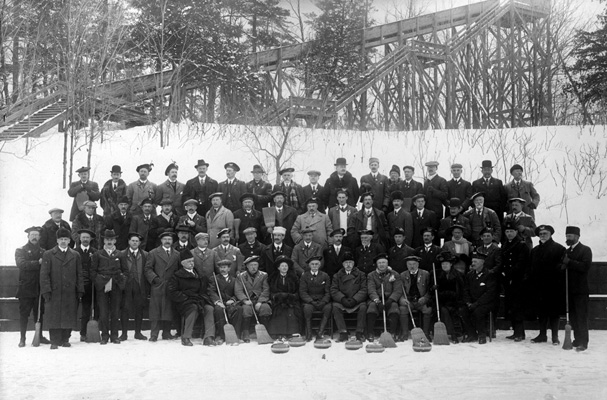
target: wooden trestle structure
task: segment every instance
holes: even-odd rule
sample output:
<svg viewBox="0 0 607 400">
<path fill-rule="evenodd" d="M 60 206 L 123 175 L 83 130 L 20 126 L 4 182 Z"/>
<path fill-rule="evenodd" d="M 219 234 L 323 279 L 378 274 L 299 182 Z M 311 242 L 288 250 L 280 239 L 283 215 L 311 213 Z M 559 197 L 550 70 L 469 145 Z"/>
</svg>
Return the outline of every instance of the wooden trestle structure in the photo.
<svg viewBox="0 0 607 400">
<path fill-rule="evenodd" d="M 176 71 L 165 71 L 112 82 L 87 88 L 75 99 L 60 83 L 47 87 L 0 111 L 3 117 L 0 123 L 0 141 L 37 136 L 54 126 L 69 120 L 76 108 L 86 108 L 88 114 L 140 124 L 153 122 L 153 118 L 142 110 L 141 103 L 152 98 L 172 97 L 175 102 L 186 103 L 186 92 L 198 91 L 196 106 L 206 111 L 206 122 L 239 123 L 266 125 L 299 125 L 311 127 L 340 127 L 352 129 L 406 130 L 515 127 L 553 124 L 551 79 L 553 62 L 551 53 L 549 0 L 489 0 L 360 30 L 360 42 L 354 44 L 362 51 L 375 48 L 375 63 L 368 65 L 361 80 L 339 95 L 329 98 L 305 96 L 305 83 L 297 81 L 292 72 L 309 53 L 310 42 L 276 48 L 251 54 L 248 59 L 251 66 L 265 76 L 265 84 L 256 98 L 236 95 L 201 82 L 183 86 Z M 248 98 L 250 103 L 243 108 L 243 98 Z"/>
</svg>

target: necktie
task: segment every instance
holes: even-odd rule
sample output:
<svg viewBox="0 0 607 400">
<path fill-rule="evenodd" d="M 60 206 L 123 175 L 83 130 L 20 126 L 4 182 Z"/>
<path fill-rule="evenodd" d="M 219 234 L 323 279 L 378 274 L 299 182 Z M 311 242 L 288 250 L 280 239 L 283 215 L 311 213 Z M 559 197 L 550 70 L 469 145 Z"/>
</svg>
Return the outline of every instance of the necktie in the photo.
<svg viewBox="0 0 607 400">
<path fill-rule="evenodd" d="M 419 218 L 422 218 L 423 213 L 424 212 L 420 211 L 418 213 Z"/>
<path fill-rule="evenodd" d="M 277 210 L 278 215 L 281 215 L 282 213 L 282 208 Z"/>
<path fill-rule="evenodd" d="M 340 207 L 341 212 L 346 212 L 346 207 Z"/>
<path fill-rule="evenodd" d="M 83 251 L 85 255 L 88 255 L 88 249 L 84 249 L 84 251 Z"/>
<path fill-rule="evenodd" d="M 488 185 L 489 183 L 489 179 L 485 179 L 485 184 Z"/>
<path fill-rule="evenodd" d="M 335 254 L 339 255 L 339 249 L 341 249 L 341 246 L 337 247 L 335 249 Z"/>
<path fill-rule="evenodd" d="M 482 217 L 482 210 L 478 210 L 478 215 Z"/>
<path fill-rule="evenodd" d="M 166 250 L 167 255 L 170 259 L 170 250 Z"/>
<path fill-rule="evenodd" d="M 115 182 L 113 185 L 113 189 L 116 190 L 117 186 L 117 185 Z"/>
</svg>

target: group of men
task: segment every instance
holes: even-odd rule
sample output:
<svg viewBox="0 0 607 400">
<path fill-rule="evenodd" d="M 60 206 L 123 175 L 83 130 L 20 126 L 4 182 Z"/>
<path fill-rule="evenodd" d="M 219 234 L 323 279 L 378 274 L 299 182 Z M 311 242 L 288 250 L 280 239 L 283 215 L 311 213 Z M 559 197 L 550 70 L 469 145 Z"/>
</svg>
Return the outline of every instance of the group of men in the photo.
<svg viewBox="0 0 607 400">
<path fill-rule="evenodd" d="M 558 343 L 558 317 L 562 312 L 565 270 L 569 280 L 570 305 L 578 349 L 587 349 L 587 274 L 592 259 L 591 250 L 579 242 L 579 229 L 573 227 L 567 231 L 568 250 L 551 239 L 553 227 L 535 224 L 534 211 L 540 199 L 531 182 L 522 180 L 523 168 L 517 164 L 509 170 L 514 179 L 505 185 L 493 175 L 492 161 L 482 161 L 482 177 L 471 183 L 462 179 L 462 165 L 453 163 L 449 182 L 437 174 L 438 162 L 428 161 L 425 182 L 414 181 L 414 166 L 403 166 L 404 179 L 400 178 L 400 167 L 393 166 L 388 177 L 379 172 L 379 159 L 369 159 L 370 173 L 357 180 L 347 170 L 347 159 L 337 158 L 334 171 L 321 187 L 319 171 L 308 171 L 310 182 L 305 188 L 293 181 L 293 167 L 280 170 L 281 183 L 273 186 L 262 179 L 265 172 L 259 164 L 252 167 L 253 180 L 246 183 L 235 177 L 241 168 L 233 161 L 224 165 L 227 180 L 219 183 L 207 175 L 209 164 L 198 159 L 196 176 L 183 184 L 177 180 L 179 167 L 173 162 L 165 170 L 167 180 L 158 186 L 147 179 L 154 164 L 143 164 L 135 168 L 140 178 L 126 186 L 120 165 L 112 166 L 110 179 L 101 187 L 89 179 L 89 167 L 79 168 L 79 181 L 71 183 L 68 193 L 74 199 L 70 215 L 71 227 L 57 207 L 49 211 L 51 218 L 41 227 L 27 228 L 28 244 L 17 250 L 16 259 L 22 275 L 20 279 L 21 342 L 23 347 L 29 314 L 46 315 L 45 325 L 50 331 L 51 348 L 68 347 L 71 329 L 78 329 L 84 341 L 88 319 L 98 318 L 104 344 L 128 340 L 129 319 L 134 319 L 135 339 L 148 340 L 141 332 L 144 307 L 149 307 L 152 340 L 176 338 L 170 331 L 175 328 L 184 345 L 191 345 L 192 330 L 199 314 L 204 316 L 203 344 L 212 345 L 223 342 L 223 326 L 232 319 L 243 341 L 248 341 L 248 329 L 255 310 L 265 323 L 271 315 L 272 298 L 266 280 L 278 271 L 277 261 L 286 257 L 291 261 L 300 283 L 299 299 L 324 315 L 320 335 L 332 313 L 342 340 L 347 337 L 343 313 L 357 313 L 356 336 L 374 340 L 375 319 L 385 311 L 391 331 L 398 339 L 407 340 L 409 314 L 422 313 L 424 330 L 429 336 L 431 321 L 436 312 L 432 299 L 441 299 L 440 277 L 456 289 L 446 310 L 449 320 L 462 320 L 465 332 L 450 324 L 450 339 L 486 342 L 486 316 L 491 310 L 496 318 L 500 291 L 505 291 L 507 311 L 514 329 L 511 339 L 524 340 L 523 321 L 529 308 L 536 308 L 541 330 L 535 342 L 547 341 L 547 325 L 552 329 L 552 343 Z M 313 336 L 307 320 L 302 322 L 302 333 L 309 339 Z M 538 235 L 541 243 L 534 248 L 531 237 Z M 78 302 L 82 303 L 81 320 L 77 321 Z M 310 307 L 304 307 L 306 320 L 311 317 Z M 104 215 L 96 213 L 98 200 Z"/>
</svg>

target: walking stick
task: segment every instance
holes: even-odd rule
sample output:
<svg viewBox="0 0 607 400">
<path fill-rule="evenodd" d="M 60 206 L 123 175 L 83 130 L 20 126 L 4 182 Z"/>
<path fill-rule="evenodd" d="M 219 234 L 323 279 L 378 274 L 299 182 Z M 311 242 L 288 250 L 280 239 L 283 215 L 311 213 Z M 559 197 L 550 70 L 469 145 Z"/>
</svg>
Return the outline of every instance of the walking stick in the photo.
<svg viewBox="0 0 607 400">
<path fill-rule="evenodd" d="M 223 308 L 223 312 L 226 319 L 226 323 L 223 328 L 226 343 L 230 345 L 239 344 L 239 341 L 233 325 L 229 324 L 227 313 L 225 308 Z M 220 300 L 224 305 L 220 289 L 216 275 L 213 272 L 213 275 L 218 293 Z"/>
<path fill-rule="evenodd" d="M 448 345 L 450 344 L 445 324 L 441 322 L 440 313 L 440 308 L 438 296 L 438 287 L 435 291 L 436 304 L 437 308 L 437 315 L 438 321 L 434 325 L 434 332 L 433 345 Z M 435 285 L 437 285 L 436 270 L 433 262 L 433 273 Z"/>
<path fill-rule="evenodd" d="M 41 298 L 42 296 L 40 292 L 39 297 L 38 306 L 37 319 L 37 320 L 35 324 L 35 333 L 32 344 L 33 347 L 39 347 L 41 338 L 41 324 L 40 320 L 41 316 Z"/>
<path fill-rule="evenodd" d="M 273 343 L 273 339 L 271 337 L 268 333 L 265 326 L 260 323 L 256 313 L 254 304 L 251 304 L 251 306 L 256 322 L 255 330 L 256 332 L 258 344 L 264 344 Z M 239 275 L 240 281 L 242 282 L 243 288 L 248 299 L 252 303 L 251 299 L 246 288 L 244 281 L 241 275 Z"/>
<path fill-rule="evenodd" d="M 569 303 L 568 280 L 568 269 L 565 269 L 566 287 L 566 318 L 565 333 L 565 337 L 562 348 L 565 350 L 569 350 L 573 349 L 571 337 L 571 332 L 572 328 L 570 324 L 569 309 Z"/>
</svg>

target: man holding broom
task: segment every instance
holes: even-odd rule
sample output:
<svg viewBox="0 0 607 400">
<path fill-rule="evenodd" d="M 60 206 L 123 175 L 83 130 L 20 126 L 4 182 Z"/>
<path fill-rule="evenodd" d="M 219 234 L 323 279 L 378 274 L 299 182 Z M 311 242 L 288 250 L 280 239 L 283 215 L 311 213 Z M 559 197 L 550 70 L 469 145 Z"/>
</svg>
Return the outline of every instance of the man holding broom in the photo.
<svg viewBox="0 0 607 400">
<path fill-rule="evenodd" d="M 44 306 L 40 298 L 40 271 L 42 256 L 45 250 L 39 246 L 40 235 L 42 228 L 33 226 L 25 230 L 28 236 L 28 242 L 22 247 L 18 248 L 15 252 L 16 265 L 19 270 L 19 284 L 16 296 L 19 300 L 20 324 L 20 338 L 19 347 L 25 347 L 26 333 L 29 317 L 33 310 L 35 321 L 37 317 L 40 323 L 40 332 L 42 332 L 42 318 Z M 40 343 L 47 344 L 51 343 L 41 335 Z"/>
<path fill-rule="evenodd" d="M 214 319 L 219 338 L 218 341 L 223 341 L 232 344 L 227 336 L 225 326 L 230 323 L 235 334 L 239 335 L 241 330 L 242 312 L 242 308 L 235 294 L 235 289 L 236 277 L 230 273 L 231 260 L 220 260 L 217 264 L 220 273 L 212 275 L 211 282 L 209 282 L 209 295 L 214 307 Z"/>
<path fill-rule="evenodd" d="M 399 317 L 399 309 L 398 302 L 402 295 L 402 289 L 401 278 L 397 272 L 388 269 L 389 265 L 388 256 L 384 253 L 377 255 L 374 259 L 376 269 L 368 274 L 367 279 L 369 301 L 367 307 L 367 337 L 369 342 L 375 342 L 374 329 L 377 316 L 385 311 L 385 315 L 387 314 L 389 327 L 388 331 L 394 336 L 398 325 Z"/>
<path fill-rule="evenodd" d="M 243 303 L 242 340 L 246 343 L 250 343 L 249 334 L 249 328 L 254 312 L 258 315 L 261 322 L 267 329 L 268 322 L 272 314 L 272 309 L 268 303 L 270 296 L 270 292 L 268 280 L 268 274 L 259 270 L 259 256 L 253 256 L 246 259 L 244 262 L 246 270 L 238 275 L 235 285 L 235 293 L 237 300 Z"/>
<path fill-rule="evenodd" d="M 426 337 L 429 337 L 429 332 L 433 309 L 428 305 L 431 299 L 429 291 L 430 285 L 430 272 L 419 268 L 421 258 L 415 255 L 411 255 L 405 258 L 407 269 L 400 276 L 405 292 L 399 301 L 400 309 L 401 336 L 399 337 L 399 341 L 404 341 L 408 339 L 409 331 L 409 313 L 416 310 L 422 313 L 423 317 L 422 328 Z"/>
</svg>

